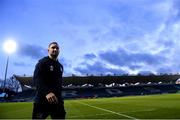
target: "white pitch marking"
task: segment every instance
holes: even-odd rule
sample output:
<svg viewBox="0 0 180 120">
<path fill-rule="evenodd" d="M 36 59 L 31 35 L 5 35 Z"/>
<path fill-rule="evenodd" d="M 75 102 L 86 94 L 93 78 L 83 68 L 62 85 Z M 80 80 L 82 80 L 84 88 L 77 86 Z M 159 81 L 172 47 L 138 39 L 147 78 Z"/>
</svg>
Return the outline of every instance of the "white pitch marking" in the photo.
<svg viewBox="0 0 180 120">
<path fill-rule="evenodd" d="M 113 114 L 111 113 L 104 113 L 102 114 L 95 114 L 91 115 L 93 114 L 89 115 L 81 115 L 71 116 L 72 118 L 81 117 L 85 117 L 96 116 L 100 116 L 109 114 Z"/>
<path fill-rule="evenodd" d="M 126 118 L 134 119 L 138 120 L 138 119 L 124 114 L 119 113 L 106 109 L 94 106 L 87 104 L 88 103 L 79 102 L 75 101 L 78 103 L 89 106 L 90 107 L 94 108 L 108 112 L 121 116 L 128 117 Z"/>
</svg>

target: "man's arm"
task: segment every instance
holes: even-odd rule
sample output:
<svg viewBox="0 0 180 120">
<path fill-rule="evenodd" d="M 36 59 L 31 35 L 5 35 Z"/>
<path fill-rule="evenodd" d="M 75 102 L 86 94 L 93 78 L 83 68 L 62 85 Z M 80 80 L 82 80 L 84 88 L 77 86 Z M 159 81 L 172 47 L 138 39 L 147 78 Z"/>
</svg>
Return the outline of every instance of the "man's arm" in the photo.
<svg viewBox="0 0 180 120">
<path fill-rule="evenodd" d="M 33 78 L 33 82 L 36 87 L 36 90 L 37 88 L 39 92 L 40 90 L 40 93 L 44 96 L 45 96 L 49 93 L 51 92 L 48 86 L 44 83 L 43 78 L 43 73 L 44 75 L 43 70 L 43 64 L 40 62 L 39 61 L 36 65 L 34 72 Z"/>
<path fill-rule="evenodd" d="M 43 96 L 45 96 L 49 103 L 58 103 L 57 97 L 56 97 L 54 93 L 52 93 L 49 87 L 47 86 L 49 85 L 46 85 L 43 79 L 45 78 L 42 76 L 46 74 L 43 72 L 43 63 L 40 62 L 36 65 L 33 78 L 33 83 L 36 87 L 36 89 L 38 89 L 42 95 Z"/>
</svg>

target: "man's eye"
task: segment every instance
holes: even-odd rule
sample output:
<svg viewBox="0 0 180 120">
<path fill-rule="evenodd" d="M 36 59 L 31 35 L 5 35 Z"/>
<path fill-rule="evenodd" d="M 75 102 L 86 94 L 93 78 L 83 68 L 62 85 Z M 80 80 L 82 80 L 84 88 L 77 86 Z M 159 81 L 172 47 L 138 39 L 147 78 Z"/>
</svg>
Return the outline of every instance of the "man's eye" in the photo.
<svg viewBox="0 0 180 120">
<path fill-rule="evenodd" d="M 52 49 L 59 49 L 59 47 L 52 47 Z"/>
</svg>

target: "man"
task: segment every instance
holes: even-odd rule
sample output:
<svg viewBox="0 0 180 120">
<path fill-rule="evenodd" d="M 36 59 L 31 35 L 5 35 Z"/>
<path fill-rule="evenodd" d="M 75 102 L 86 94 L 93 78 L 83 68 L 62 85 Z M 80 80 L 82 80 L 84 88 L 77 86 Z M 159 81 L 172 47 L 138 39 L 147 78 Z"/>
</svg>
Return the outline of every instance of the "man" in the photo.
<svg viewBox="0 0 180 120">
<path fill-rule="evenodd" d="M 36 87 L 36 92 L 35 101 L 33 105 L 33 109 L 32 118 L 35 119 L 45 119 L 50 115 L 52 119 L 65 119 L 65 115 L 66 113 L 64 109 L 64 103 L 61 95 L 62 89 L 62 81 L 63 67 L 59 62 L 57 58 L 59 54 L 59 46 L 57 42 L 53 42 L 49 44 L 48 51 L 48 56 L 41 59 L 39 61 L 36 65 L 34 72 L 33 81 Z"/>
</svg>

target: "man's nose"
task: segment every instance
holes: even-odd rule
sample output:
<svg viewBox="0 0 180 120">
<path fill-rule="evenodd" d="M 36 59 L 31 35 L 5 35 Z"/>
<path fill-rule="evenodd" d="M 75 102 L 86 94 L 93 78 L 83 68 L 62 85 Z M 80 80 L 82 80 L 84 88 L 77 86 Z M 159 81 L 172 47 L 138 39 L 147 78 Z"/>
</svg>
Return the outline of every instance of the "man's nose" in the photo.
<svg viewBox="0 0 180 120">
<path fill-rule="evenodd" d="M 57 47 L 56 49 L 55 47 L 54 51 L 58 51 Z"/>
</svg>

